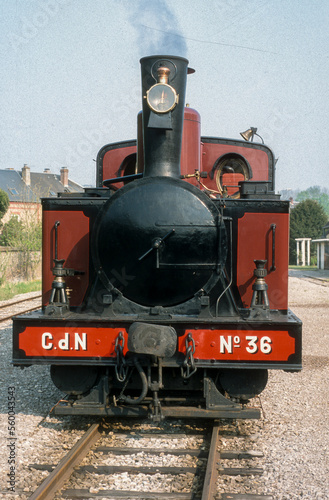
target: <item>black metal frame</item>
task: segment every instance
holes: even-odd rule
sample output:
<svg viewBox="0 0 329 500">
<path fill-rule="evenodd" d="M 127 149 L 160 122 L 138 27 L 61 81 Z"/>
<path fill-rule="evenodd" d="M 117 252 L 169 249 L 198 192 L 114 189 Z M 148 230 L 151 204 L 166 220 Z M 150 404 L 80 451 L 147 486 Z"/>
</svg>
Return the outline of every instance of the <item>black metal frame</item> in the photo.
<svg viewBox="0 0 329 500">
<path fill-rule="evenodd" d="M 96 187 L 103 187 L 103 163 L 104 157 L 107 152 L 112 150 L 135 146 L 137 147 L 137 140 L 128 140 L 126 141 L 122 141 L 114 143 L 110 143 L 103 146 L 99 151 L 97 155 L 96 162 Z"/>
</svg>

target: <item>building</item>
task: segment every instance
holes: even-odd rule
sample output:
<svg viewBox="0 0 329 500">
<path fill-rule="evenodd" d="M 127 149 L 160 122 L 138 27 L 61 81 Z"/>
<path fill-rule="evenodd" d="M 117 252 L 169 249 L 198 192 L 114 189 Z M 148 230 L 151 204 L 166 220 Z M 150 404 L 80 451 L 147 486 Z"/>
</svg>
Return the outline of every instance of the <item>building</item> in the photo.
<svg viewBox="0 0 329 500">
<path fill-rule="evenodd" d="M 302 266 L 310 266 L 310 258 L 311 254 L 310 249 L 310 244 L 312 240 L 311 238 L 295 238 L 296 244 L 296 249 L 297 263 L 296 261 L 297 266 L 301 265 Z M 301 252 L 300 250 L 301 247 Z"/>
<path fill-rule="evenodd" d="M 329 222 L 324 226 L 323 231 L 323 237 L 320 239 L 312 240 L 317 246 L 317 265 L 318 269 L 324 270 L 325 269 L 329 269 Z"/>
<path fill-rule="evenodd" d="M 57 197 L 57 193 L 62 192 L 83 192 L 83 187 L 69 179 L 69 172 L 66 167 L 62 167 L 59 174 L 54 174 L 49 169 L 45 169 L 43 173 L 33 172 L 25 164 L 21 171 L 17 171 L 13 169 L 0 170 L 0 188 L 8 194 L 10 203 L 7 213 L 2 219 L 2 223 L 6 223 L 12 216 L 16 216 L 20 219 L 28 212 L 36 212 L 41 215 L 40 197 Z"/>
</svg>

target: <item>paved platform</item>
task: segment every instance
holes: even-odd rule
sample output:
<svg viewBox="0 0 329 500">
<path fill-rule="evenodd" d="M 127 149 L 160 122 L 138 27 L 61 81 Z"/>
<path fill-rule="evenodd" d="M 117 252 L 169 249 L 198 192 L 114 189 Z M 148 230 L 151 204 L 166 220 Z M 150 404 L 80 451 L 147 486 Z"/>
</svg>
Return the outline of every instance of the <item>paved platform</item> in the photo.
<svg viewBox="0 0 329 500">
<path fill-rule="evenodd" d="M 316 270 L 303 269 L 303 267 L 300 267 L 300 269 L 289 269 L 289 276 L 294 277 L 307 277 L 321 279 L 325 281 L 329 281 L 329 270 L 324 270 L 314 269 Z"/>
</svg>

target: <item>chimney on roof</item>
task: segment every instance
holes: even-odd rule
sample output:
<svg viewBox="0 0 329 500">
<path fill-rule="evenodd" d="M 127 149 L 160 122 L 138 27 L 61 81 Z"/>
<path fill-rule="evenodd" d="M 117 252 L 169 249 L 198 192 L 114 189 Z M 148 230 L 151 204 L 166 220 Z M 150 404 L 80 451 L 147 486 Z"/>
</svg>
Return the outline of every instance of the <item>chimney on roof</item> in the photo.
<svg viewBox="0 0 329 500">
<path fill-rule="evenodd" d="M 62 167 L 60 171 L 60 181 L 63 185 L 64 187 L 68 187 L 68 172 L 69 172 L 67 167 Z"/>
<path fill-rule="evenodd" d="M 51 172 L 50 168 L 44 168 L 44 172 L 42 173 L 48 174 L 52 173 Z"/>
<path fill-rule="evenodd" d="M 26 185 L 28 186 L 32 185 L 31 184 L 30 166 L 29 168 L 27 164 L 26 164 L 25 163 L 22 169 L 22 178 Z"/>
</svg>

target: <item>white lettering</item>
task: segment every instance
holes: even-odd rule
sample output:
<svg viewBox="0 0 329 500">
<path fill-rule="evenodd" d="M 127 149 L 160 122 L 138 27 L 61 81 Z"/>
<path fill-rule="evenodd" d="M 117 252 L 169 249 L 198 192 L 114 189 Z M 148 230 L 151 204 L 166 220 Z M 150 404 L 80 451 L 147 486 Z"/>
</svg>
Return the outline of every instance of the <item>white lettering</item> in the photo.
<svg viewBox="0 0 329 500">
<path fill-rule="evenodd" d="M 246 350 L 250 353 L 252 354 L 257 352 L 258 351 L 258 347 L 256 343 L 258 340 L 257 336 L 246 336 L 246 340 L 250 342 L 248 342 L 248 347 L 246 347 Z"/>
<path fill-rule="evenodd" d="M 260 343 L 260 349 L 262 353 L 267 354 L 268 354 L 272 352 L 272 345 L 271 347 L 272 340 L 268 337 L 262 337 Z"/>
<path fill-rule="evenodd" d="M 64 350 L 69 350 L 69 333 L 65 333 L 64 339 L 59 340 L 58 345 L 59 349 Z"/>
<path fill-rule="evenodd" d="M 240 338 L 239 336 L 235 336 L 234 339 L 234 347 L 240 347 Z"/>
<path fill-rule="evenodd" d="M 75 333 L 75 350 L 80 350 L 80 346 L 82 350 L 87 350 L 87 335 L 88 334 L 84 333 L 81 334 L 82 338 L 80 337 L 79 333 Z"/>
<path fill-rule="evenodd" d="M 53 338 L 53 336 L 48 332 L 46 332 L 42 334 L 42 348 L 46 350 L 52 349 L 53 345 L 51 342 L 47 343 L 47 340 L 52 340 Z"/>
<path fill-rule="evenodd" d="M 233 352 L 232 347 L 232 336 L 228 336 L 227 341 L 224 336 L 220 336 L 220 353 L 224 354 L 226 348 L 227 352 L 231 354 Z"/>
<path fill-rule="evenodd" d="M 70 333 L 65 331 L 64 337 L 58 340 L 59 341 L 55 343 L 55 347 L 53 342 L 54 338 L 50 332 L 44 332 L 41 337 L 41 342 L 42 348 L 46 350 L 57 349 L 57 346 L 61 350 L 66 350 L 64 351 L 72 350 L 81 351 L 79 350 L 87 351 L 87 333 L 81 332 L 83 333 L 75 332 L 74 335 L 74 347 L 70 347 Z"/>
</svg>

